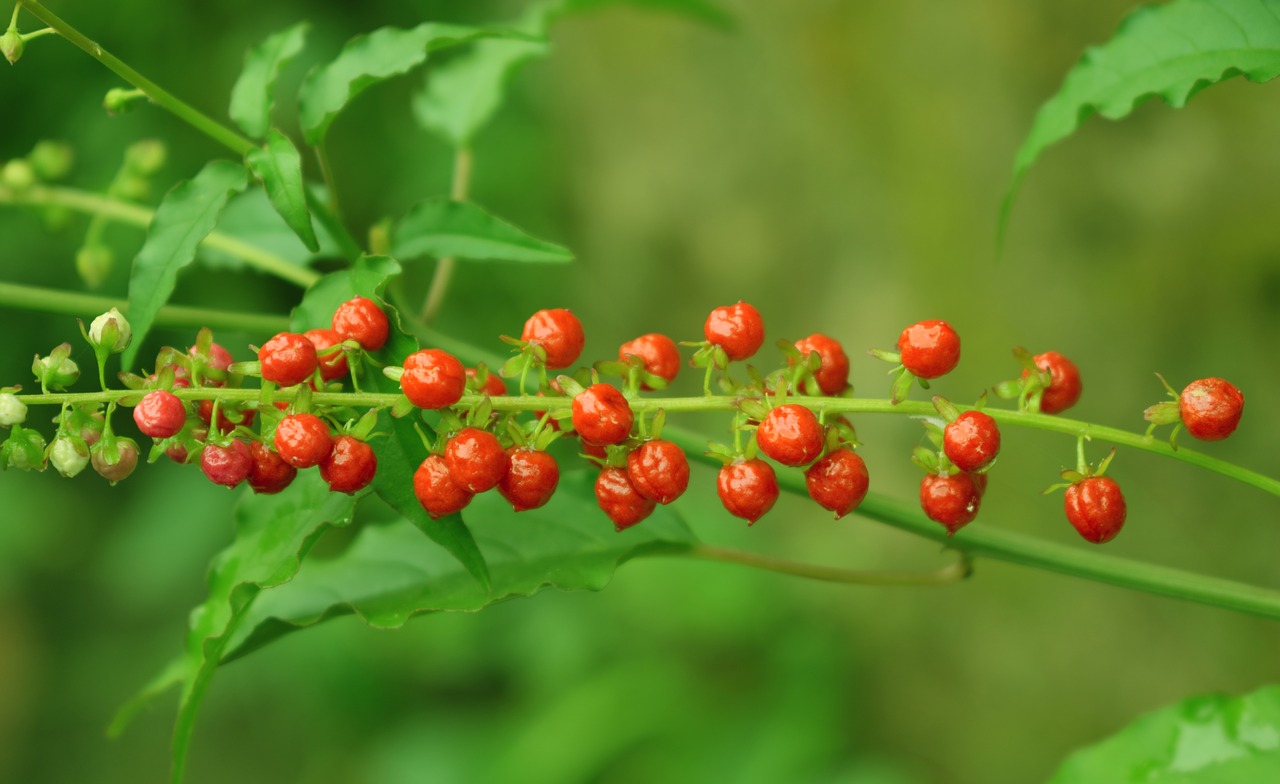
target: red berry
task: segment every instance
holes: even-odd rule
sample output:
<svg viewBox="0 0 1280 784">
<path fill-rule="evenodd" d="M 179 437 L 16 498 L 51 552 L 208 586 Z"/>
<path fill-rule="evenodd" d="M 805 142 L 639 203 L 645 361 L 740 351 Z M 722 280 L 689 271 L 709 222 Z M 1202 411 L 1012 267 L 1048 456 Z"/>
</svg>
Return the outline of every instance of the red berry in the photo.
<svg viewBox="0 0 1280 784">
<path fill-rule="evenodd" d="M 1066 516 L 1083 538 L 1094 543 L 1104 543 L 1115 537 L 1119 532 L 1126 518 L 1126 503 L 1119 485 L 1109 477 L 1089 477 L 1073 484 L 1066 489 L 1064 503 Z"/>
<path fill-rule="evenodd" d="M 348 372 L 348 362 L 345 354 L 341 350 L 322 358 L 318 357 L 321 375 L 324 381 L 332 381 L 345 376 Z M 343 342 L 343 338 L 335 331 L 331 329 L 311 329 L 302 334 L 314 345 L 318 354 L 324 350 L 338 345 Z"/>
<path fill-rule="evenodd" d="M 869 476 L 864 460 L 848 448 L 840 448 L 831 452 L 815 463 L 805 473 L 806 487 L 812 499 L 824 508 L 835 513 L 835 519 L 839 519 L 857 507 L 865 497 L 869 486 Z"/>
<path fill-rule="evenodd" d="M 960 472 L 949 476 L 932 474 L 923 477 L 920 487 L 920 502 L 925 513 L 929 518 L 946 526 L 949 536 L 976 518 L 980 506 L 981 494 L 971 474 Z"/>
<path fill-rule="evenodd" d="M 260 494 L 274 494 L 283 490 L 293 481 L 297 474 L 297 469 L 290 465 L 275 451 L 262 442 L 254 441 L 249 444 L 252 465 L 247 477 L 248 483 L 254 492 Z"/>
<path fill-rule="evenodd" d="M 473 494 L 487 491 L 498 485 L 509 469 L 509 459 L 497 437 L 490 432 L 468 426 L 448 441 L 445 451 L 445 460 L 454 481 L 464 489 Z"/>
<path fill-rule="evenodd" d="M 611 467 L 602 470 L 597 478 L 595 485 L 595 493 L 599 506 L 613 522 L 619 532 L 640 522 L 649 516 L 655 510 L 655 502 L 639 493 L 631 481 L 626 470 L 621 468 Z"/>
<path fill-rule="evenodd" d="M 513 507 L 516 512 L 525 511 L 543 506 L 550 500 L 558 484 L 559 474 L 558 464 L 549 452 L 513 447 L 507 450 L 510 469 L 498 485 L 498 491 Z"/>
<path fill-rule="evenodd" d="M 437 409 L 450 406 L 458 402 L 465 390 L 466 376 L 464 366 L 454 357 L 441 349 L 424 349 L 409 355 L 404 362 L 404 372 L 400 381 L 403 392 L 416 407 L 427 409 Z"/>
<path fill-rule="evenodd" d="M 704 325 L 704 335 L 707 341 L 723 348 L 730 359 L 737 361 L 747 359 L 756 353 L 764 342 L 764 326 L 762 317 L 754 307 L 747 303 L 740 301 L 734 305 L 718 307 L 712 310 Z"/>
<path fill-rule="evenodd" d="M 201 451 L 200 461 L 202 472 L 213 482 L 233 489 L 247 478 L 254 463 L 249 447 L 244 441 L 234 440 L 227 445 L 209 444 Z"/>
<path fill-rule="evenodd" d="M 574 397 L 571 406 L 573 427 L 584 442 L 600 446 L 620 443 L 629 436 L 633 423 L 633 413 L 627 400 L 619 390 L 607 383 L 596 383 Z"/>
<path fill-rule="evenodd" d="M 109 464 L 105 448 L 91 449 L 91 464 L 95 471 L 113 484 L 130 476 L 135 469 L 139 458 L 140 452 L 137 446 L 132 440 L 122 438 L 117 440 L 117 461 Z"/>
<path fill-rule="evenodd" d="M 222 434 L 228 434 L 238 426 L 250 427 L 256 416 L 255 409 L 234 410 L 224 405 L 219 407 L 218 420 L 218 431 Z M 206 426 L 211 426 L 211 421 L 214 402 L 210 400 L 201 400 L 197 406 L 198 416 Z"/>
<path fill-rule="evenodd" d="M 453 480 L 443 456 L 438 455 L 430 455 L 423 461 L 415 472 L 413 480 L 415 495 L 423 507 L 433 519 L 459 512 L 469 504 L 473 496 Z"/>
<path fill-rule="evenodd" d="M 1054 350 L 1034 356 L 1033 360 L 1036 366 L 1043 370 L 1049 371 L 1051 378 L 1049 386 L 1043 390 L 1040 405 L 1040 412 L 1047 414 L 1056 414 L 1071 408 L 1078 400 L 1082 391 L 1082 385 L 1078 368 L 1072 361 Z"/>
<path fill-rule="evenodd" d="M 821 363 L 814 376 L 823 395 L 830 396 L 840 395 L 849 385 L 848 378 L 850 365 L 848 358 L 839 342 L 821 333 L 816 333 L 796 342 L 795 347 L 803 357 L 811 353 L 817 353 Z"/>
<path fill-rule="evenodd" d="M 690 470 L 686 456 L 676 444 L 666 440 L 654 439 L 642 444 L 627 455 L 627 471 L 634 486 L 641 495 L 659 504 L 669 504 L 685 492 L 689 484 Z"/>
<path fill-rule="evenodd" d="M 216 343 L 211 343 L 208 352 L 204 357 L 205 367 L 220 371 L 227 371 L 233 360 L 232 356 L 226 348 Z M 190 387 L 188 370 L 180 366 L 174 365 L 175 386 Z M 204 386 L 220 387 L 224 386 L 226 382 L 201 379 Z M 197 346 L 191 346 L 188 354 L 197 355 Z"/>
<path fill-rule="evenodd" d="M 318 361 L 315 345 L 306 337 L 300 334 L 283 332 L 274 336 L 261 347 L 258 354 L 263 379 L 273 382 L 282 387 L 295 385 L 308 380 L 317 369 Z"/>
<path fill-rule="evenodd" d="M 1223 379 L 1212 377 L 1194 381 L 1182 391 L 1179 400 L 1181 419 L 1188 432 L 1198 440 L 1213 441 L 1225 439 L 1236 429 L 1243 411 L 1244 397 L 1238 388 Z"/>
<path fill-rule="evenodd" d="M 286 462 L 297 468 L 307 468 L 318 465 L 330 456 L 333 446 L 329 425 L 322 419 L 308 412 L 284 417 L 277 427 L 274 437 L 274 444 L 277 451 Z"/>
<path fill-rule="evenodd" d="M 898 348 L 902 363 L 906 369 L 918 378 L 931 379 L 943 376 L 955 367 L 960 357 L 960 338 L 953 328 L 944 320 L 925 320 L 912 325 L 903 330 L 898 341 Z"/>
<path fill-rule="evenodd" d="M 977 471 L 991 464 L 995 459 L 1000 449 L 1001 437 L 997 423 L 992 417 L 980 411 L 970 409 L 960 414 L 956 420 L 946 425 L 944 432 L 944 451 L 947 457 L 957 468 L 967 472 Z"/>
<path fill-rule="evenodd" d="M 321 477 L 329 486 L 331 491 L 353 494 L 367 486 L 374 478 L 377 466 L 376 454 L 368 443 L 347 435 L 341 435 L 334 439 L 331 453 L 319 466 Z"/>
<path fill-rule="evenodd" d="M 550 309 L 537 311 L 526 322 L 523 329 L 521 339 L 531 344 L 541 346 L 546 354 L 545 366 L 549 369 L 563 369 L 572 366 L 582 352 L 585 342 L 585 337 L 581 321 L 568 309 Z"/>
<path fill-rule="evenodd" d="M 619 349 L 619 361 L 625 362 L 629 355 L 638 357 L 643 363 L 645 371 L 662 378 L 669 383 L 677 376 L 681 363 L 678 347 L 673 340 L 665 335 L 657 333 L 649 333 L 623 344 Z M 652 389 L 648 384 L 642 384 L 642 388 L 647 390 Z"/>
<path fill-rule="evenodd" d="M 492 371 L 488 371 L 484 385 L 478 391 L 491 397 L 506 395 L 508 391 L 505 383 L 502 378 Z M 468 379 L 473 379 L 477 377 L 477 370 L 473 368 L 466 368 L 465 372 Z"/>
<path fill-rule="evenodd" d="M 757 438 L 761 451 L 781 464 L 791 466 L 801 466 L 812 462 L 821 455 L 825 440 L 824 430 L 817 418 L 807 407 L 795 404 L 786 404 L 770 410 L 758 427 Z"/>
<path fill-rule="evenodd" d="M 757 459 L 739 461 L 725 466 L 719 472 L 717 480 L 718 494 L 725 508 L 733 515 L 744 519 L 753 524 L 773 507 L 779 495 L 779 488 L 774 470 L 767 462 Z"/>
<path fill-rule="evenodd" d="M 332 327 L 342 340 L 355 340 L 366 351 L 372 352 L 380 349 L 387 341 L 389 334 L 389 321 L 384 311 L 372 300 L 359 296 L 340 304 L 332 318 Z"/>
<path fill-rule="evenodd" d="M 133 417 L 140 431 L 146 435 L 156 439 L 168 438 L 178 433 L 186 422 L 187 411 L 181 400 L 171 393 L 163 390 L 153 390 L 145 395 L 134 409 Z"/>
</svg>

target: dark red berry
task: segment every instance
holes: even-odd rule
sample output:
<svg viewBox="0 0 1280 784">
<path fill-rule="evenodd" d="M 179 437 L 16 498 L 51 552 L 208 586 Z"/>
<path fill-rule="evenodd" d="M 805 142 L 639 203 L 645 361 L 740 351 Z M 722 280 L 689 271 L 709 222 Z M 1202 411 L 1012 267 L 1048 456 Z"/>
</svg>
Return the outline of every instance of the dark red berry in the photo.
<svg viewBox="0 0 1280 784">
<path fill-rule="evenodd" d="M 483 386 L 478 391 L 492 397 L 506 395 L 508 391 L 505 383 L 502 378 L 492 371 L 488 371 Z M 469 380 L 477 377 L 477 370 L 473 368 L 465 368 L 466 375 Z"/>
<path fill-rule="evenodd" d="M 331 491 L 353 494 L 367 486 L 375 477 L 377 466 L 376 454 L 368 443 L 347 435 L 341 435 L 334 439 L 331 453 L 319 466 L 321 477 L 329 486 Z"/>
<path fill-rule="evenodd" d="M 925 320 L 912 325 L 903 330 L 898 341 L 898 348 L 902 363 L 906 369 L 918 378 L 931 379 L 943 376 L 955 367 L 960 357 L 960 338 L 953 328 L 944 320 Z"/>
<path fill-rule="evenodd" d="M 254 441 L 249 444 L 252 465 L 246 479 L 253 491 L 259 494 L 274 494 L 280 492 L 291 484 L 297 474 L 297 469 L 290 465 L 275 451 L 262 442 Z"/>
<path fill-rule="evenodd" d="M 225 435 L 229 433 L 238 426 L 251 427 L 257 412 L 253 409 L 246 409 L 238 411 L 222 404 L 219 408 L 218 417 L 218 432 Z M 201 400 L 197 406 L 198 416 L 206 426 L 211 426 L 211 421 L 214 402 L 210 400 Z"/>
<path fill-rule="evenodd" d="M 821 455 L 825 440 L 825 431 L 815 415 L 806 407 L 795 404 L 787 404 L 771 409 L 760 424 L 757 431 L 757 439 L 762 452 L 783 465 L 802 466 L 812 462 Z"/>
<path fill-rule="evenodd" d="M 1066 516 L 1083 538 L 1094 543 L 1104 543 L 1114 538 L 1119 532 L 1126 518 L 1126 503 L 1119 486 L 1112 478 L 1103 476 L 1086 478 L 1073 484 L 1066 489 L 1064 503 Z"/>
<path fill-rule="evenodd" d="M 779 489 L 775 472 L 769 464 L 759 459 L 737 461 L 720 469 L 717 479 L 717 491 L 724 507 L 732 514 L 753 524 L 773 507 L 779 495 Z"/>
<path fill-rule="evenodd" d="M 340 350 L 323 357 L 318 357 L 321 375 L 324 381 L 333 381 L 344 376 L 348 373 L 348 363 L 345 353 Z M 311 341 L 318 353 L 338 345 L 343 342 L 343 338 L 333 329 L 311 329 L 302 334 Z"/>
<path fill-rule="evenodd" d="M 805 473 L 806 487 L 811 498 L 824 508 L 834 513 L 835 519 L 839 519 L 855 509 L 864 499 L 869 487 L 869 474 L 865 463 L 862 458 L 848 448 L 840 448 L 831 452 L 808 468 Z"/>
<path fill-rule="evenodd" d="M 445 460 L 454 481 L 464 489 L 473 494 L 484 492 L 498 485 L 509 469 L 509 459 L 497 437 L 490 432 L 468 426 L 448 441 L 445 451 Z"/>
<path fill-rule="evenodd" d="M 1194 381 L 1182 391 L 1179 400 L 1180 412 L 1183 424 L 1192 436 L 1202 441 L 1215 441 L 1225 439 L 1237 428 L 1244 406 L 1244 396 L 1236 386 L 1220 378 L 1212 377 Z"/>
<path fill-rule="evenodd" d="M 627 471 L 634 486 L 641 495 L 659 504 L 669 504 L 685 492 L 689 484 L 690 470 L 686 456 L 679 446 L 667 440 L 656 439 L 647 441 L 627 455 Z"/>
<path fill-rule="evenodd" d="M 649 333 L 623 344 L 619 349 L 619 361 L 625 362 L 628 356 L 636 356 L 642 361 L 645 371 L 662 378 L 669 383 L 677 376 L 681 363 L 679 351 L 675 342 L 665 335 L 657 333 Z M 642 384 L 642 388 L 648 390 L 653 388 L 646 384 Z"/>
<path fill-rule="evenodd" d="M 230 488 L 234 488 L 247 478 L 254 463 L 249 447 L 244 441 L 234 440 L 227 445 L 209 444 L 201 451 L 200 462 L 202 471 L 212 482 Z"/>
<path fill-rule="evenodd" d="M 1072 361 L 1054 350 L 1034 356 L 1033 360 L 1036 366 L 1043 370 L 1049 371 L 1051 378 L 1049 386 L 1043 390 L 1040 405 L 1040 412 L 1047 414 L 1056 414 L 1071 408 L 1078 400 L 1082 391 L 1082 385 L 1078 368 Z"/>
<path fill-rule="evenodd" d="M 437 409 L 450 406 L 458 402 L 465 390 L 466 376 L 464 367 L 455 357 L 440 349 L 424 349 L 409 355 L 404 362 L 404 372 L 400 380 L 401 387 L 404 393 L 415 406 L 426 409 Z"/>
<path fill-rule="evenodd" d="M 523 329 L 521 339 L 531 344 L 541 346 L 546 355 L 545 366 L 549 369 L 563 369 L 572 366 L 582 352 L 585 342 L 585 336 L 581 322 L 572 312 L 566 309 L 539 310 L 527 320 Z"/>
<path fill-rule="evenodd" d="M 258 356 L 263 379 L 283 387 L 295 385 L 308 380 L 317 369 L 318 361 L 315 345 L 305 335 L 283 332 L 274 336 L 259 349 Z"/>
<path fill-rule="evenodd" d="M 814 377 L 823 395 L 830 396 L 838 395 L 849 387 L 848 378 L 850 366 L 848 358 L 839 342 L 821 333 L 815 333 L 796 342 L 795 347 L 805 358 L 811 353 L 817 353 L 821 363 Z"/>
<path fill-rule="evenodd" d="M 574 397 L 571 406 L 573 427 L 584 442 L 600 446 L 620 443 L 629 436 L 634 420 L 633 413 L 627 400 L 619 390 L 607 383 L 596 383 Z"/>
<path fill-rule="evenodd" d="M 415 497 L 433 519 L 459 512 L 469 504 L 473 496 L 453 480 L 443 457 L 439 455 L 430 455 L 423 461 L 415 472 L 413 480 Z"/>
<path fill-rule="evenodd" d="M 764 340 L 764 326 L 762 317 L 754 307 L 747 303 L 740 301 L 734 305 L 717 307 L 711 311 L 704 325 L 704 336 L 707 341 L 722 348 L 731 360 L 739 361 L 749 358 L 759 350 Z"/>
<path fill-rule="evenodd" d="M 595 485 L 595 494 L 600 507 L 613 522 L 619 532 L 640 522 L 649 516 L 655 510 L 655 502 L 639 493 L 629 477 L 628 472 L 623 468 L 610 467 L 602 470 L 598 476 Z"/>
<path fill-rule="evenodd" d="M 384 311 L 372 300 L 359 296 L 340 304 L 332 318 L 332 327 L 342 340 L 355 340 L 366 351 L 372 352 L 380 349 L 387 341 L 389 334 L 389 321 Z"/>
<path fill-rule="evenodd" d="M 301 413 L 284 417 L 277 427 L 274 437 L 275 449 L 286 462 L 297 468 L 307 468 L 318 465 L 328 457 L 333 447 L 333 442 L 328 423 L 313 414 Z"/>
<path fill-rule="evenodd" d="M 544 451 L 513 447 L 507 450 L 510 469 L 498 485 L 498 490 L 517 512 L 541 507 L 549 501 L 558 485 L 559 469 L 554 457 Z"/>
<path fill-rule="evenodd" d="M 187 411 L 181 400 L 171 393 L 163 390 L 154 390 L 147 393 L 134 409 L 133 416 L 135 422 L 142 433 L 156 439 L 168 438 L 178 433 L 186 422 Z"/>
<path fill-rule="evenodd" d="M 960 414 L 956 420 L 946 425 L 944 432 L 944 451 L 947 457 L 957 468 L 967 472 L 977 471 L 991 464 L 995 459 L 1000 449 L 1001 437 L 997 423 L 992 417 L 980 411 L 970 409 Z"/>
<path fill-rule="evenodd" d="M 928 517 L 946 527 L 948 535 L 952 535 L 962 527 L 970 522 L 978 515 L 981 499 L 981 494 L 971 475 L 965 472 L 960 472 L 949 476 L 932 474 L 923 477 L 920 487 L 920 500 L 922 508 Z"/>
</svg>

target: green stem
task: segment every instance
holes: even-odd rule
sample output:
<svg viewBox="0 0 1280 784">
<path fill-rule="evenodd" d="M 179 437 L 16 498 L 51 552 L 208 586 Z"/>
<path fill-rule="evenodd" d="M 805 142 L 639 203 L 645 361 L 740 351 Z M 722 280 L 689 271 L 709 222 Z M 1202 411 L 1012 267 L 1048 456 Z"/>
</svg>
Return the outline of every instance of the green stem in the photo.
<svg viewBox="0 0 1280 784">
<path fill-rule="evenodd" d="M 931 572 L 877 571 L 858 571 L 789 561 L 738 550 L 698 544 L 679 554 L 703 560 L 731 563 L 784 574 L 834 583 L 887 586 L 916 586 L 949 584 L 966 579 L 972 572 L 970 560 L 964 556 L 952 564 Z"/>
<path fill-rule="evenodd" d="M 441 258 L 436 266 L 420 316 L 421 321 L 429 325 L 435 318 L 443 304 L 457 260 L 451 256 Z M 468 147 L 460 147 L 455 151 L 450 198 L 455 201 L 463 201 L 467 199 L 470 185 L 472 166 L 472 153 Z"/>
<path fill-rule="evenodd" d="M 24 43 L 49 34 L 56 34 L 58 31 L 51 27 L 47 27 L 32 32 L 20 35 Z"/>
</svg>

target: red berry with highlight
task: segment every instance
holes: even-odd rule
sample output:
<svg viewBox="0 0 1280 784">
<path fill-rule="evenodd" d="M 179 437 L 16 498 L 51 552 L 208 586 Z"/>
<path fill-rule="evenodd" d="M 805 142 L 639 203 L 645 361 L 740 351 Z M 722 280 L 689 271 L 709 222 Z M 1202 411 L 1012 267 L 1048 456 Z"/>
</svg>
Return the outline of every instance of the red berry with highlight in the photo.
<svg viewBox="0 0 1280 784">
<path fill-rule="evenodd" d="M 493 433 L 468 426 L 448 441 L 445 451 L 445 459 L 454 481 L 472 494 L 484 492 L 498 485 L 509 469 L 509 459 L 502 445 Z"/>
<path fill-rule="evenodd" d="M 675 342 L 665 335 L 657 333 L 649 333 L 623 344 L 619 349 L 619 361 L 625 362 L 628 356 L 634 356 L 642 360 L 645 371 L 661 378 L 670 383 L 677 376 L 681 363 L 679 350 Z M 643 383 L 642 388 L 648 390 L 653 388 Z"/>
<path fill-rule="evenodd" d="M 345 353 L 340 350 L 323 357 L 318 357 L 321 375 L 324 381 L 333 381 L 344 376 L 348 373 L 348 363 Z M 314 345 L 318 354 L 343 342 L 343 338 L 335 331 L 331 329 L 311 329 L 302 334 Z"/>
<path fill-rule="evenodd" d="M 961 349 L 959 336 L 945 320 L 925 320 L 912 325 L 903 330 L 898 341 L 898 348 L 902 363 L 906 369 L 918 378 L 927 379 L 937 378 L 949 372 L 958 364 Z"/>
<path fill-rule="evenodd" d="M 956 420 L 946 425 L 944 432 L 944 451 L 947 457 L 957 468 L 967 472 L 977 471 L 991 464 L 995 459 L 1000 449 L 1001 437 L 997 423 L 992 417 L 980 411 L 968 410 L 960 414 Z"/>
<path fill-rule="evenodd" d="M 142 433 L 156 439 L 170 438 L 181 430 L 186 421 L 187 411 L 181 400 L 171 393 L 163 390 L 153 390 L 145 395 L 134 409 L 133 416 L 135 422 Z"/>
<path fill-rule="evenodd" d="M 621 443 L 628 437 L 632 428 L 634 417 L 628 401 L 618 389 L 608 383 L 597 383 L 587 388 L 573 399 L 571 409 L 573 426 L 583 441 L 599 446 Z"/>
<path fill-rule="evenodd" d="M 208 444 L 201 452 L 200 463 L 203 473 L 214 483 L 230 488 L 236 487 L 248 477 L 254 462 L 248 444 L 239 440 L 233 440 L 228 445 Z"/>
<path fill-rule="evenodd" d="M 509 470 L 498 485 L 498 491 L 513 507 L 516 512 L 538 508 L 546 504 L 553 495 L 559 481 L 559 468 L 554 458 L 546 452 L 525 448 L 511 447 L 507 452 L 509 459 Z"/>
<path fill-rule="evenodd" d="M 1036 366 L 1050 373 L 1051 379 L 1049 386 L 1043 390 L 1040 405 L 1040 412 L 1047 414 L 1057 414 L 1074 406 L 1082 393 L 1082 384 L 1077 366 L 1069 359 L 1054 350 L 1034 356 L 1033 360 Z"/>
<path fill-rule="evenodd" d="M 1194 381 L 1181 391 L 1179 399 L 1180 412 L 1183 424 L 1192 436 L 1202 441 L 1215 441 L 1227 438 L 1237 427 L 1243 412 L 1244 396 L 1236 386 L 1220 378 L 1211 377 Z"/>
<path fill-rule="evenodd" d="M 757 459 L 739 461 L 725 466 L 719 472 L 717 479 L 717 491 L 724 507 L 732 514 L 753 524 L 773 507 L 779 495 L 779 488 L 774 470 L 767 462 Z"/>
<path fill-rule="evenodd" d="M 297 468 L 308 468 L 318 465 L 328 457 L 333 447 L 333 442 L 329 426 L 323 419 L 308 413 L 285 416 L 277 427 L 274 437 L 274 444 L 277 451 L 287 463 Z"/>
<path fill-rule="evenodd" d="M 331 491 L 353 494 L 367 486 L 375 477 L 377 466 L 376 454 L 368 443 L 347 435 L 341 435 L 333 440 L 333 447 L 329 456 L 318 465 L 322 479 L 328 484 Z"/>
<path fill-rule="evenodd" d="M 951 535 L 974 519 L 978 513 L 982 495 L 971 475 L 965 472 L 961 472 L 949 476 L 933 474 L 924 476 L 920 486 L 920 502 L 923 510 L 929 518 L 943 525 Z"/>
<path fill-rule="evenodd" d="M 613 522 L 619 532 L 640 522 L 649 516 L 655 509 L 655 502 L 641 495 L 634 486 L 626 470 L 614 467 L 602 469 L 595 482 L 595 494 L 600 507 Z"/>
<path fill-rule="evenodd" d="M 849 385 L 848 379 L 850 367 L 849 360 L 839 342 L 821 333 L 815 333 L 796 342 L 795 347 L 804 358 L 811 353 L 818 353 L 820 365 L 814 376 L 822 395 L 833 396 L 841 394 Z"/>
<path fill-rule="evenodd" d="M 373 352 L 379 350 L 387 341 L 389 334 L 389 321 L 381 307 L 371 299 L 358 296 L 339 305 L 332 318 L 332 329 L 343 340 L 355 340 L 366 351 Z"/>
<path fill-rule="evenodd" d="M 296 385 L 309 379 L 317 369 L 318 361 L 315 345 L 304 335 L 284 332 L 273 337 L 259 349 L 258 356 L 263 379 L 284 387 Z"/>
<path fill-rule="evenodd" d="M 400 381 L 403 392 L 416 407 L 427 409 L 437 409 L 450 406 L 458 402 L 465 390 L 466 384 L 466 372 L 461 362 L 441 349 L 424 349 L 409 355 L 404 362 L 404 371 Z"/>
<path fill-rule="evenodd" d="M 521 339 L 531 344 L 540 346 L 546 353 L 545 366 L 549 369 L 562 369 L 570 367 L 576 362 L 582 351 L 585 344 L 585 337 L 581 321 L 568 309 L 548 309 L 538 311 L 527 320 L 523 328 Z"/>
<path fill-rule="evenodd" d="M 764 324 L 760 313 L 750 304 L 740 301 L 734 305 L 717 307 L 711 311 L 704 325 L 704 336 L 707 341 L 722 348 L 731 360 L 737 361 L 744 360 L 754 355 L 764 342 Z"/>
<path fill-rule="evenodd" d="M 1071 485 L 1065 492 L 1064 507 L 1067 518 L 1084 539 L 1093 543 L 1104 543 L 1114 538 L 1124 524 L 1127 512 L 1126 503 L 1119 486 L 1111 477 L 1088 477 Z"/>
<path fill-rule="evenodd" d="M 473 496 L 453 480 L 443 456 L 438 455 L 430 455 L 423 461 L 415 472 L 413 480 L 414 492 L 421 505 L 433 519 L 457 513 L 469 504 Z"/>
<path fill-rule="evenodd" d="M 246 479 L 253 491 L 259 494 L 274 494 L 280 492 L 292 483 L 297 474 L 297 469 L 290 465 L 275 451 L 262 442 L 254 441 L 249 444 L 252 465 Z"/>
<path fill-rule="evenodd" d="M 757 431 L 757 439 L 762 452 L 783 465 L 802 466 L 811 463 L 821 455 L 825 441 L 824 429 L 813 412 L 803 406 L 795 404 L 787 404 L 771 409 L 760 424 Z"/>
<path fill-rule="evenodd" d="M 858 506 L 865 497 L 869 486 L 869 477 L 866 465 L 862 458 L 848 448 L 840 448 L 831 452 L 815 463 L 805 472 L 806 487 L 811 498 L 824 508 L 834 513 L 836 519 L 840 519 Z"/>
<path fill-rule="evenodd" d="M 642 444 L 627 455 L 627 471 L 636 490 L 643 496 L 659 504 L 669 504 L 685 492 L 689 484 L 690 470 L 687 458 L 679 446 L 667 440 L 655 439 Z"/>
</svg>

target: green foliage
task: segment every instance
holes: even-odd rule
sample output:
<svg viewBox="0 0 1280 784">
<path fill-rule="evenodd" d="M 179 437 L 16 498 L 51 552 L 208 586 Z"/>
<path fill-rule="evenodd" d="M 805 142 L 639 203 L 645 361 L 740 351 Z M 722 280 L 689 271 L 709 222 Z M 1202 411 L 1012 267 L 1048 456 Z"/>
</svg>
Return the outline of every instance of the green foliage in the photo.
<svg viewBox="0 0 1280 784">
<path fill-rule="evenodd" d="M 250 151 L 246 156 L 246 163 L 263 185 L 273 207 L 312 253 L 319 250 L 319 245 L 313 226 L 308 206 L 299 153 L 287 136 L 274 129 L 269 133 L 265 146 Z"/>
<path fill-rule="evenodd" d="M 246 133 L 255 138 L 264 138 L 270 126 L 270 116 L 274 101 L 273 95 L 275 83 L 281 69 L 303 49 L 308 26 L 308 22 L 301 22 L 274 34 L 246 53 L 245 65 L 232 91 L 229 113 L 232 118 Z"/>
<path fill-rule="evenodd" d="M 306 266 L 317 254 L 312 253 L 273 207 L 264 188 L 255 185 L 231 197 L 218 219 L 217 232 L 289 262 L 298 266 Z M 243 260 L 233 253 L 206 244 L 199 246 L 198 259 L 204 265 L 238 269 L 244 266 Z M 322 222 L 316 232 L 320 255 L 338 256 L 342 252 Z M 313 185 L 311 198 L 321 198 Z"/>
<path fill-rule="evenodd" d="M 568 262 L 574 258 L 567 248 L 537 239 L 487 212 L 473 203 L 436 198 L 419 203 L 395 225 L 392 231 L 392 251 L 395 256 L 408 259 L 425 255 L 523 262 Z"/>
</svg>

